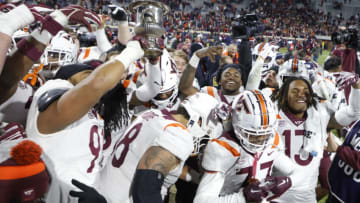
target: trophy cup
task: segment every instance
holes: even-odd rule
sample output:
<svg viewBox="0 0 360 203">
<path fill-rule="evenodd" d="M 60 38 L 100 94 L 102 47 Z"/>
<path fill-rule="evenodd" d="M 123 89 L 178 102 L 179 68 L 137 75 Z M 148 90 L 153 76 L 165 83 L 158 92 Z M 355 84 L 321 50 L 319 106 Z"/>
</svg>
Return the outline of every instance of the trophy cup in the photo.
<svg viewBox="0 0 360 203">
<path fill-rule="evenodd" d="M 137 1 L 129 4 L 129 9 L 132 13 L 136 13 L 136 25 L 134 29 L 136 35 L 144 37 L 146 41 L 146 46 L 142 48 L 144 48 L 144 56 L 150 58 L 159 57 L 162 53 L 162 47 L 158 44 L 161 44 L 160 40 L 162 41 L 161 37 L 165 32 L 163 25 L 163 16 L 167 14 L 171 10 L 168 6 L 160 2 L 152 1 Z"/>
</svg>

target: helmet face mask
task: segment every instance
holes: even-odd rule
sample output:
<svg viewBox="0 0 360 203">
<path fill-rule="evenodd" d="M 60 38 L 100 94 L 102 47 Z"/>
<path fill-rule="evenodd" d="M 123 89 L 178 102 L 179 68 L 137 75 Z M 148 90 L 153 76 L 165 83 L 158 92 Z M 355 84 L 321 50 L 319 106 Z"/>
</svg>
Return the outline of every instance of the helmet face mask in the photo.
<svg viewBox="0 0 360 203">
<path fill-rule="evenodd" d="M 274 137 L 274 131 L 271 127 L 269 130 L 265 130 L 261 131 L 262 130 L 255 131 L 244 128 L 238 127 L 236 127 L 235 129 L 234 127 L 235 133 L 240 139 L 241 144 L 249 151 L 253 153 L 257 152 L 262 151 L 271 143 L 267 142 L 272 138 Z"/>
<path fill-rule="evenodd" d="M 60 66 L 71 64 L 76 62 L 77 58 L 78 49 L 77 45 L 71 36 L 65 32 L 60 32 L 54 37 L 53 37 L 50 43 L 46 48 L 43 54 L 40 59 L 40 61 L 44 66 L 41 73 L 46 79 L 50 79 L 54 77 Z"/>
<path fill-rule="evenodd" d="M 236 97 L 233 102 L 232 109 L 232 122 L 235 135 L 239 139 L 240 143 L 245 149 L 251 153 L 262 152 L 267 146 L 271 145 L 270 140 L 274 137 L 277 124 L 277 120 L 276 115 L 277 114 L 276 107 L 269 97 L 264 95 L 260 92 L 255 90 L 256 91 L 245 91 Z"/>
</svg>

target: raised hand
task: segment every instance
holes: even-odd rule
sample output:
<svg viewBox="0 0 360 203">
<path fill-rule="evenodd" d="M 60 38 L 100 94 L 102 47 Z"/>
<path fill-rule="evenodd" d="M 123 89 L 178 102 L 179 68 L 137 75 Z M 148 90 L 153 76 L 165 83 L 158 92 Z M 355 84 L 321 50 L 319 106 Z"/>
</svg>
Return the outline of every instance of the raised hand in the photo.
<svg viewBox="0 0 360 203">
<path fill-rule="evenodd" d="M 334 78 L 335 76 L 336 86 L 338 89 L 340 91 L 351 85 L 352 85 L 358 82 L 359 78 L 358 74 L 349 72 L 338 72 L 333 74 Z"/>
<path fill-rule="evenodd" d="M 80 23 L 86 26 L 87 28 L 90 32 L 92 31 L 90 23 L 94 23 L 98 28 L 101 24 L 101 20 L 100 17 L 96 14 L 80 6 L 76 5 L 71 5 L 61 9 L 59 10 L 68 18 L 69 22 L 74 23 Z"/>
<path fill-rule="evenodd" d="M 267 44 L 260 50 L 259 49 L 258 57 L 259 57 L 264 60 L 269 56 L 275 55 L 274 54 L 275 52 L 273 51 L 272 46 L 271 46 Z"/>
<path fill-rule="evenodd" d="M 209 57 L 210 61 L 214 63 L 215 61 L 215 56 L 218 55 L 222 55 L 223 50 L 223 46 L 213 46 L 209 47 L 203 48 L 199 50 L 194 53 L 195 54 L 200 58 L 207 57 Z"/>
<path fill-rule="evenodd" d="M 125 9 L 119 6 L 115 5 L 114 6 L 113 4 L 108 6 L 111 11 L 110 14 L 113 19 L 119 21 L 127 21 L 127 13 Z"/>
</svg>

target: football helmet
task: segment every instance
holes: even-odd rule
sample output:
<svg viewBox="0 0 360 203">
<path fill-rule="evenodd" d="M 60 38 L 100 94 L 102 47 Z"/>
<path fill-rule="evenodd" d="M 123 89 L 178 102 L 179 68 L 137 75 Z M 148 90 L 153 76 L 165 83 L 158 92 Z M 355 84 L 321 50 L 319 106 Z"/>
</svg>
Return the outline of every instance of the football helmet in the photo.
<svg viewBox="0 0 360 203">
<path fill-rule="evenodd" d="M 308 70 L 308 65 L 306 61 L 304 60 L 300 60 L 296 58 L 288 60 L 281 65 L 279 66 L 278 81 L 280 86 L 282 85 L 287 77 L 300 77 L 305 79 L 311 83 L 315 80 L 314 77 L 315 70 L 309 69 Z"/>
<path fill-rule="evenodd" d="M 41 72 L 45 78 L 49 79 L 54 77 L 60 66 L 76 63 L 79 48 L 78 47 L 74 39 L 67 33 L 61 30 L 57 35 L 52 38 L 49 45 L 46 48 L 43 54 L 40 59 L 40 61 L 44 66 Z"/>
<path fill-rule="evenodd" d="M 218 132 L 217 128 L 219 123 L 216 113 L 216 108 L 219 102 L 215 98 L 207 94 L 203 93 L 197 93 L 190 96 L 185 99 L 180 105 L 185 109 L 189 116 L 189 119 L 187 124 L 187 128 L 190 132 L 193 137 L 194 143 L 194 154 L 199 154 L 201 147 L 206 144 L 203 141 L 210 138 L 209 137 L 216 137 L 216 135 L 212 135 L 216 132 Z M 210 136 L 206 137 L 205 135 Z"/>
<path fill-rule="evenodd" d="M 259 91 L 255 90 L 253 91 L 245 91 L 236 97 L 232 104 L 232 123 L 233 127 L 236 137 L 240 140 L 240 144 L 247 150 L 252 153 L 260 152 L 272 143 L 268 141 L 275 136 L 275 132 L 277 125 L 277 119 L 276 117 L 277 113 L 276 107 L 270 98 Z"/>
<path fill-rule="evenodd" d="M 156 105 L 158 109 L 170 108 L 175 104 L 178 94 L 179 74 L 176 65 L 174 61 L 166 50 L 165 51 L 164 49 L 163 54 L 160 58 L 160 64 L 162 76 L 162 83 L 160 91 L 158 95 L 152 99 L 152 102 Z M 166 94 L 167 98 L 164 98 Z"/>
</svg>

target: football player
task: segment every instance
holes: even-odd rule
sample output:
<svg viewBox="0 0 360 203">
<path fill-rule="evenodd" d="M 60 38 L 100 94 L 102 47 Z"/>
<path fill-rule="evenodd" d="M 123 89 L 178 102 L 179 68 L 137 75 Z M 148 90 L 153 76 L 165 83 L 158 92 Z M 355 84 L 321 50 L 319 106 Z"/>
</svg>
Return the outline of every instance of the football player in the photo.
<svg viewBox="0 0 360 203">
<path fill-rule="evenodd" d="M 277 121 L 277 111 L 275 105 L 270 98 L 264 95 L 259 91 L 245 91 L 236 97 L 232 105 L 232 119 L 233 131 L 225 132 L 220 138 L 211 140 L 206 147 L 203 157 L 202 165 L 205 170 L 205 172 L 201 179 L 194 202 L 197 203 L 214 202 L 218 203 L 253 202 L 261 202 L 263 199 L 269 201 L 279 196 L 291 186 L 291 181 L 288 177 L 276 178 L 269 177 L 273 167 L 277 167 L 286 174 L 291 174 L 294 165 L 291 160 L 285 156 L 281 148 L 280 136 L 276 133 Z"/>
<path fill-rule="evenodd" d="M 201 140 L 205 139 L 205 134 L 211 134 L 217 123 L 217 119 L 215 109 L 218 103 L 215 99 L 208 95 L 202 93 L 198 93 L 185 99 L 180 105 L 176 113 L 170 113 L 167 109 L 160 110 L 154 109 L 147 111 L 142 114 L 129 126 L 124 135 L 115 145 L 113 154 L 109 162 L 101 173 L 98 185 L 98 191 L 106 198 L 107 202 L 162 202 L 168 188 L 176 182 L 182 171 L 184 163 L 191 154 L 196 155 L 200 150 Z M 88 196 L 91 200 L 91 195 L 87 190 L 83 192 L 72 192 L 72 195 L 80 197 Z"/>
<path fill-rule="evenodd" d="M 338 110 L 334 109 L 327 101 L 322 102 L 317 102 L 312 87 L 306 79 L 294 77 L 286 79 L 275 98 L 278 103 L 280 117 L 278 131 L 281 139 L 285 145 L 285 154 L 293 160 L 296 164 L 295 170 L 290 176 L 292 180 L 293 186 L 275 201 L 278 202 L 316 202 L 315 188 L 317 184 L 319 172 L 319 167 L 327 137 L 327 130 L 328 123 L 342 126 L 346 126 L 359 118 L 360 114 L 360 103 L 356 101 L 360 99 L 360 82 L 356 73 L 341 72 L 336 74 L 336 83 L 339 89 L 343 89 L 347 86 L 352 85 L 349 105 L 342 107 Z M 280 172 L 275 172 L 276 175 L 284 175 Z"/>
<path fill-rule="evenodd" d="M 224 102 L 230 105 L 235 96 L 239 94 L 239 90 L 242 84 L 241 75 L 241 71 L 238 65 L 234 64 L 232 65 L 228 65 L 221 69 L 220 77 L 217 77 L 220 88 L 219 90 L 213 87 L 208 86 L 201 88 L 200 92 L 203 92 L 208 94 L 215 98 L 220 102 Z M 216 47 L 203 48 L 194 53 L 182 75 L 179 86 L 181 92 L 186 96 L 194 94 L 200 91 L 193 86 L 193 82 L 195 75 L 195 71 L 198 66 L 200 58 L 209 57 L 212 61 L 216 55 L 222 55 L 223 46 L 214 46 Z"/>
<path fill-rule="evenodd" d="M 143 56 L 143 52 L 138 41 L 131 41 L 121 53 L 108 62 L 101 65 L 94 71 L 88 65 L 75 65 L 63 66 L 57 73 L 56 77 L 61 79 L 51 80 L 47 82 L 35 92 L 29 112 L 26 129 L 29 138 L 35 140 L 54 163 L 57 176 L 61 178 L 61 182 L 64 187 L 64 192 L 68 191 L 71 186 L 71 179 L 76 178 L 85 183 L 90 185 L 94 184 L 96 178 L 103 165 L 102 161 L 103 157 L 103 148 L 106 146 L 104 134 L 104 126 L 122 126 L 122 121 L 126 120 L 126 104 L 121 107 L 123 114 L 119 114 L 112 119 L 108 120 L 107 115 L 102 118 L 98 115 L 102 112 L 102 108 L 95 110 L 94 106 L 106 98 L 106 93 L 111 90 L 119 84 L 120 79 L 125 72 L 130 63 L 132 63 Z"/>
</svg>

